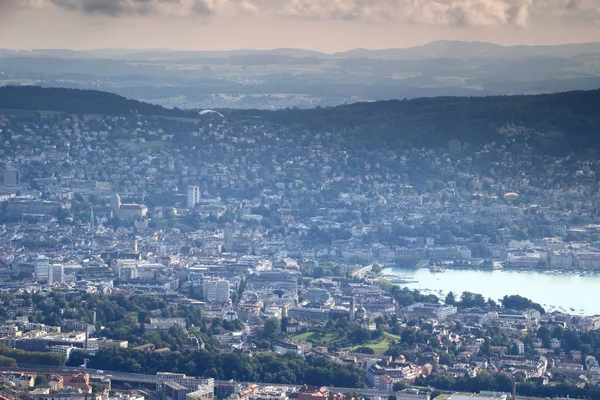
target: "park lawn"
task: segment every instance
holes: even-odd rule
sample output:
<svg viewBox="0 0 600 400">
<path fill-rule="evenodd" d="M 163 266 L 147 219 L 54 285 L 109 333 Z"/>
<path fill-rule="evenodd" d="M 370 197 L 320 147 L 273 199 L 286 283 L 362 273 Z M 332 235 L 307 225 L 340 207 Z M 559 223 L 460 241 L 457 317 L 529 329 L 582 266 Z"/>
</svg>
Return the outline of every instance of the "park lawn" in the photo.
<svg viewBox="0 0 600 400">
<path fill-rule="evenodd" d="M 393 341 L 399 341 L 401 336 L 395 335 L 384 331 L 383 337 L 375 341 L 372 341 L 362 345 L 353 346 L 345 349 L 346 350 L 353 351 L 360 347 L 367 347 L 373 349 L 376 355 L 382 355 L 385 351 L 389 349 L 390 346 Z"/>
<path fill-rule="evenodd" d="M 299 334 L 297 334 L 290 336 L 290 339 L 296 341 L 305 341 L 311 336 L 317 332 L 309 331 L 308 332 L 304 332 Z"/>
<path fill-rule="evenodd" d="M 401 339 L 402 338 L 398 335 L 393 334 L 388 332 L 384 332 L 383 334 L 384 336 L 385 337 L 391 340 L 395 340 L 400 341 Z"/>
<path fill-rule="evenodd" d="M 337 334 L 333 333 L 324 334 L 312 331 L 309 331 L 293 335 L 288 338 L 295 341 L 310 341 L 320 345 L 328 346 L 340 339 Z M 368 347 L 374 350 L 375 354 L 380 355 L 384 353 L 390 346 L 391 342 L 400 340 L 400 336 L 385 332 L 380 339 L 360 345 L 345 348 L 345 350 L 353 351 L 360 347 Z"/>
<path fill-rule="evenodd" d="M 312 331 L 308 331 L 290 336 L 289 339 L 296 341 L 310 341 L 320 345 L 328 345 L 340 339 L 337 335 L 333 333 L 322 334 L 322 333 Z"/>
<path fill-rule="evenodd" d="M 353 346 L 345 349 L 345 350 L 354 351 L 361 347 L 366 347 L 370 348 L 374 351 L 376 355 L 382 355 L 385 351 L 389 349 L 391 341 L 386 338 L 383 338 L 376 341 L 374 341 L 361 345 Z"/>
</svg>

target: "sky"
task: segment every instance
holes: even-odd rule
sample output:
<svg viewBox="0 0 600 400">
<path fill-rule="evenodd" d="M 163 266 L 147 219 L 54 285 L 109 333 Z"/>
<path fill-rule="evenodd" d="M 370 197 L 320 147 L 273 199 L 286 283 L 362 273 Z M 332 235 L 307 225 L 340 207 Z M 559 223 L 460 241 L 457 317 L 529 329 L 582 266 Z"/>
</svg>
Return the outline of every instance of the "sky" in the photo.
<svg viewBox="0 0 600 400">
<path fill-rule="evenodd" d="M 329 52 L 343 51 L 354 48 L 398 48 L 419 45 L 438 40 L 488 41 L 504 45 L 530 44 L 556 44 L 600 41 L 600 0 L 0 0 L 0 48 L 21 49 L 57 48 L 78 50 L 108 48 L 210 50 L 243 49 L 301 48 Z"/>
</svg>

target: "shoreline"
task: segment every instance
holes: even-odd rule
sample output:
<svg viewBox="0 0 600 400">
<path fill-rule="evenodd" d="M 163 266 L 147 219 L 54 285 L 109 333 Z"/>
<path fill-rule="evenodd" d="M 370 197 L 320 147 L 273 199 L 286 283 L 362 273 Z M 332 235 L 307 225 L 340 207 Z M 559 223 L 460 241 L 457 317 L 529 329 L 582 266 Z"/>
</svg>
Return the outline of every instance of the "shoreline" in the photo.
<svg viewBox="0 0 600 400">
<path fill-rule="evenodd" d="M 537 273 L 549 275 L 570 275 L 586 277 L 600 277 L 600 269 L 576 269 L 562 270 L 545 268 L 541 269 L 536 269 L 516 267 L 507 267 L 495 268 L 491 267 L 487 268 L 483 268 L 479 266 L 443 266 L 444 270 L 451 270 L 474 271 L 488 272 L 501 271 L 521 273 Z M 426 269 L 430 269 L 430 266 L 419 266 L 415 268 L 394 266 L 384 266 L 382 270 L 391 269 L 410 271 L 414 271 Z M 445 271 L 436 271 L 435 273 L 443 274 Z"/>
</svg>

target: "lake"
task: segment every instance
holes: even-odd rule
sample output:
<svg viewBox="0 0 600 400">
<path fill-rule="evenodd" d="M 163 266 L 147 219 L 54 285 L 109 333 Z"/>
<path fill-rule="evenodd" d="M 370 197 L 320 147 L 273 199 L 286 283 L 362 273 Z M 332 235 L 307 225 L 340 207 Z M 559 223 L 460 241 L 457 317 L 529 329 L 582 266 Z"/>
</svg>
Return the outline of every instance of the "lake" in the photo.
<svg viewBox="0 0 600 400">
<path fill-rule="evenodd" d="M 556 310 L 579 315 L 591 315 L 600 314 L 600 300 L 597 295 L 600 285 L 600 276 L 585 276 L 562 274 L 548 274 L 540 272 L 522 272 L 503 270 L 488 271 L 480 270 L 447 270 L 441 273 L 433 273 L 427 268 L 413 269 L 391 268 L 385 268 L 382 273 L 386 275 L 393 275 L 409 277 L 419 282 L 401 285 L 413 289 L 418 289 L 428 294 L 432 293 L 444 299 L 447 293 L 452 291 L 458 299 L 461 293 L 465 291 L 482 294 L 486 299 L 491 298 L 497 301 L 505 295 L 517 294 L 528 298 L 540 304 L 548 311 Z"/>
</svg>

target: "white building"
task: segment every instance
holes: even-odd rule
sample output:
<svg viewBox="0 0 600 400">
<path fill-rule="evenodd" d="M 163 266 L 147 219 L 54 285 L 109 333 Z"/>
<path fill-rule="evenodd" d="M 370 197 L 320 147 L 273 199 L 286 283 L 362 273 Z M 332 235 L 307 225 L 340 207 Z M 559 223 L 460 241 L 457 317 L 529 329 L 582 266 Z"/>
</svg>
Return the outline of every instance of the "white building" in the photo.
<svg viewBox="0 0 600 400">
<path fill-rule="evenodd" d="M 50 262 L 49 258 L 44 255 L 38 255 L 35 266 L 35 276 L 38 281 L 48 281 L 49 276 Z"/>
<path fill-rule="evenodd" d="M 218 280 L 205 280 L 203 283 L 203 294 L 205 301 L 211 302 L 222 303 L 226 303 L 229 299 L 229 282 L 226 280 L 220 279 Z"/>
<path fill-rule="evenodd" d="M 192 209 L 195 205 L 199 203 L 200 199 L 200 190 L 199 186 L 188 186 L 187 201 L 187 207 Z"/>
<path fill-rule="evenodd" d="M 50 347 L 51 352 L 59 354 L 63 356 L 64 356 L 65 360 L 68 360 L 72 351 L 77 349 L 75 347 L 71 345 L 56 345 Z"/>
<path fill-rule="evenodd" d="M 565 269 L 569 269 L 573 267 L 573 256 L 570 252 L 566 251 L 555 251 L 551 253 L 550 261 L 550 265 L 555 268 Z"/>
</svg>

